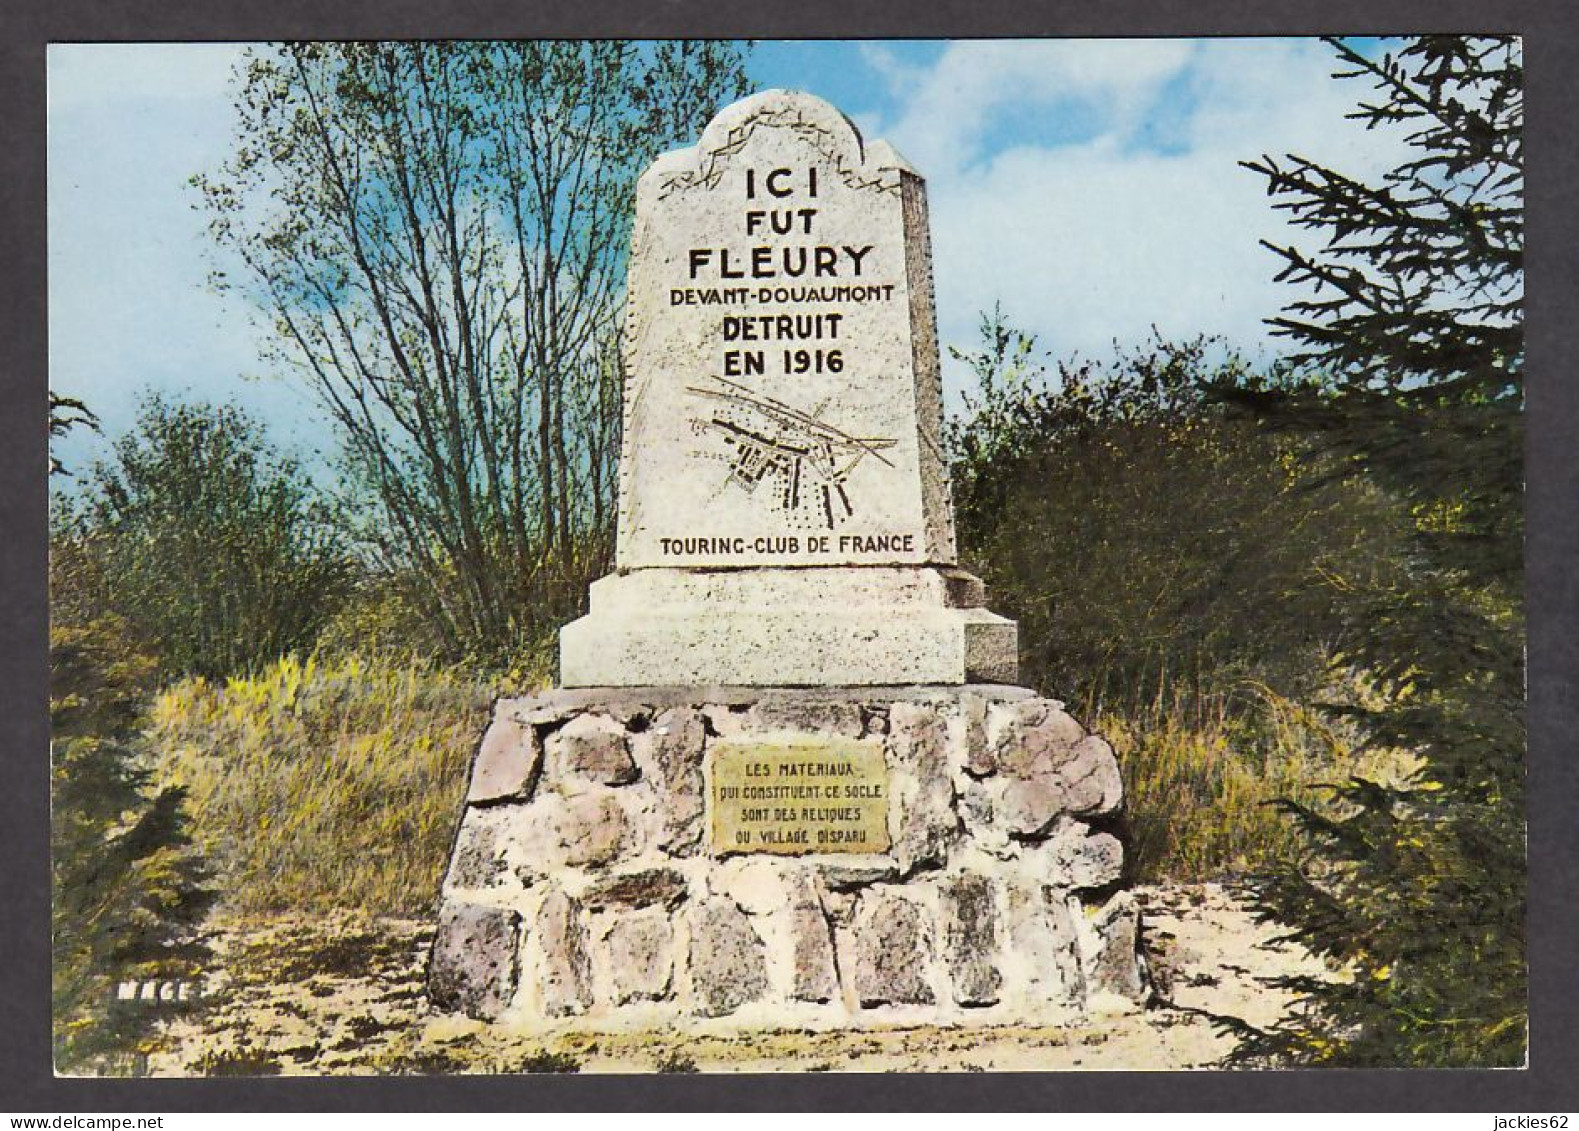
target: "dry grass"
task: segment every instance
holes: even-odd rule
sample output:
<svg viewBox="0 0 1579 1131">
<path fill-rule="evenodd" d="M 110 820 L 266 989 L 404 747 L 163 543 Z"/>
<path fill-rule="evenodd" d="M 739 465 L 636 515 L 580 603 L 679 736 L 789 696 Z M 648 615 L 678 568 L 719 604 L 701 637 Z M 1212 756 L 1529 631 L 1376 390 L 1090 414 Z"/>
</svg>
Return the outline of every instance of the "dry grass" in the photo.
<svg viewBox="0 0 1579 1131">
<path fill-rule="evenodd" d="M 1394 752 L 1356 753 L 1353 737 L 1310 708 L 1259 687 L 1260 710 L 1247 717 L 1157 707 L 1125 716 L 1099 717 L 1094 725 L 1114 746 L 1123 770 L 1136 878 L 1148 882 L 1190 882 L 1222 878 L 1251 871 L 1295 849 L 1291 822 L 1271 804 L 1282 797 L 1319 805 L 1327 801 L 1320 784 L 1359 775 L 1393 782 L 1408 770 L 1407 763 Z"/>
<path fill-rule="evenodd" d="M 469 761 L 485 725 L 492 690 L 474 678 L 430 667 L 347 657 L 329 662 L 282 660 L 255 677 L 217 683 L 192 678 L 162 693 L 151 712 L 149 734 L 160 779 L 186 786 L 199 844 L 220 867 L 225 907 L 232 912 L 357 910 L 390 915 L 426 913 L 434 901 L 462 804 Z"/>
<path fill-rule="evenodd" d="M 373 660 L 350 655 L 322 662 L 283 660 L 252 678 L 216 683 L 189 679 L 164 692 L 153 707 L 149 732 L 161 780 L 186 785 L 200 844 L 221 869 L 225 908 L 233 913 L 347 910 L 390 915 L 426 914 L 432 907 L 461 808 L 469 760 L 485 726 L 492 689 L 478 677 L 419 663 Z M 1249 718 L 1157 707 L 1092 720 L 1118 751 L 1125 776 L 1135 878 L 1146 882 L 1214 880 L 1253 869 L 1293 849 L 1290 823 L 1268 803 L 1282 796 L 1319 802 L 1318 784 L 1360 774 L 1396 779 L 1397 759 L 1355 753 L 1347 736 L 1307 708 L 1260 689 L 1261 710 Z"/>
</svg>

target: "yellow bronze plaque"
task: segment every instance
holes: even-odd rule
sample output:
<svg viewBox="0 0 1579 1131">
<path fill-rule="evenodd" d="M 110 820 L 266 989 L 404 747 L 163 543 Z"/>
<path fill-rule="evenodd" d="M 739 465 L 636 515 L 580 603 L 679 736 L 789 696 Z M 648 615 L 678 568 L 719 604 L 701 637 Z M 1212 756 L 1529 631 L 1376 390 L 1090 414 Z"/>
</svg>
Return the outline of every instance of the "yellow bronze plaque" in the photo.
<svg viewBox="0 0 1579 1131">
<path fill-rule="evenodd" d="M 712 849 L 717 853 L 765 853 L 787 855 L 815 853 L 880 853 L 889 848 L 887 817 L 889 791 L 888 774 L 880 741 L 787 739 L 782 741 L 722 740 L 710 744 L 710 824 Z"/>
</svg>

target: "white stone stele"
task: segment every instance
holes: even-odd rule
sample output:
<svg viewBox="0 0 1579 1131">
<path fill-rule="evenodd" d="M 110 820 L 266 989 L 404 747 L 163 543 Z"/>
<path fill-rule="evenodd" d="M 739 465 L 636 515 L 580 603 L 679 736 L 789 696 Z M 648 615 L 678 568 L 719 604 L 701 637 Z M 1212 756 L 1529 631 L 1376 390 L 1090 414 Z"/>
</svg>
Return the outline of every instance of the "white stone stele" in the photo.
<svg viewBox="0 0 1579 1131">
<path fill-rule="evenodd" d="M 721 110 L 696 146 L 659 157 L 639 182 L 629 286 L 616 574 L 593 585 L 590 613 L 561 632 L 561 683 L 568 687 L 716 684 L 739 686 L 866 686 L 1016 682 L 1016 625 L 984 609 L 981 585 L 958 569 L 953 517 L 940 443 L 941 391 L 924 182 L 885 142 L 868 143 L 832 105 L 805 94 L 773 89 Z"/>
</svg>

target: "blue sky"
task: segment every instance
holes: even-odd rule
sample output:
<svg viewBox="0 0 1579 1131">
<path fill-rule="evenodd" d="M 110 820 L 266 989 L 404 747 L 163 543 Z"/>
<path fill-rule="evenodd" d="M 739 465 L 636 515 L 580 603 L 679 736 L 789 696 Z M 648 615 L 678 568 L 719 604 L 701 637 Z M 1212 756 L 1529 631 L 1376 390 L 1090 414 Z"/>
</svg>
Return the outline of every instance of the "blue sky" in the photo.
<svg viewBox="0 0 1579 1131">
<path fill-rule="evenodd" d="M 1111 342 L 1137 343 L 1155 326 L 1165 335 L 1221 334 L 1238 347 L 1270 358 L 1278 348 L 1261 323 L 1291 297 L 1287 287 L 1273 283 L 1277 262 L 1257 241 L 1290 236 L 1257 178 L 1236 163 L 1268 153 L 1297 152 L 1365 177 L 1399 163 L 1401 139 L 1368 132 L 1343 117 L 1367 90 L 1356 82 L 1335 82 L 1330 49 L 1307 39 L 762 42 L 751 53 L 750 72 L 757 86 L 806 89 L 839 105 L 869 137 L 885 137 L 928 178 L 940 336 L 944 344 L 972 348 L 979 314 L 996 304 L 1055 353 L 1105 354 Z M 130 425 L 144 390 L 240 403 L 265 419 L 274 441 L 312 461 L 329 444 L 307 392 L 264 372 L 250 313 L 239 298 L 220 298 L 205 285 L 214 260 L 188 178 L 221 163 L 231 146 L 230 80 L 239 45 L 54 45 L 49 52 L 50 385 L 85 400 L 105 422 L 104 438 L 78 431 L 56 451 L 79 470 Z M 955 393 L 966 377 L 952 362 L 945 379 Z"/>
</svg>

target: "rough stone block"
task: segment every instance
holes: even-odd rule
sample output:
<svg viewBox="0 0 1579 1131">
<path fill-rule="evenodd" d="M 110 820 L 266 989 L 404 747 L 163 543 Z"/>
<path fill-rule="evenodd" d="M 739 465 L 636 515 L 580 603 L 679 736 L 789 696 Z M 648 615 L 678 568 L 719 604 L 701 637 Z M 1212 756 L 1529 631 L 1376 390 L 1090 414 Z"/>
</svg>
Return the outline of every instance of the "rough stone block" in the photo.
<svg viewBox="0 0 1579 1131">
<path fill-rule="evenodd" d="M 1044 834 L 1058 817 L 1070 810 L 1070 799 L 1064 782 L 1055 775 L 1043 778 L 1006 779 L 999 786 L 999 795 L 994 806 L 994 816 L 1014 837 L 1033 838 Z"/>
<path fill-rule="evenodd" d="M 870 888 L 861 894 L 850 929 L 855 941 L 854 987 L 859 1001 L 865 1007 L 893 1004 L 932 1004 L 936 999 L 928 978 L 932 957 L 932 930 L 926 910 L 915 901 L 886 888 Z"/>
<path fill-rule="evenodd" d="M 672 909 L 686 898 L 688 887 L 686 879 L 681 873 L 669 868 L 655 868 L 606 876 L 595 882 L 582 893 L 582 902 L 589 911 L 601 911 L 613 908 L 644 908 L 657 905 Z"/>
<path fill-rule="evenodd" d="M 815 880 L 809 871 L 799 870 L 788 879 L 790 928 L 793 948 L 792 995 L 796 1000 L 823 1003 L 834 1000 L 839 994 L 837 966 L 831 925 L 824 911 Z"/>
<path fill-rule="evenodd" d="M 1132 893 L 1125 890 L 1112 896 L 1088 923 L 1097 943 L 1088 961 L 1090 988 L 1096 992 L 1108 992 L 1137 1003 L 1143 1003 L 1148 995 L 1148 987 L 1140 955 L 1140 919 L 1138 906 Z"/>
<path fill-rule="evenodd" d="M 819 906 L 797 906 L 790 911 L 790 927 L 793 939 L 793 978 L 791 994 L 796 1000 L 815 1003 L 824 1003 L 834 1000 L 839 993 L 835 954 L 830 923 Z"/>
<path fill-rule="evenodd" d="M 674 932 L 669 912 L 660 906 L 644 911 L 622 913 L 613 920 L 604 942 L 611 997 L 617 1005 L 642 1000 L 666 1000 L 672 992 L 674 965 Z"/>
<path fill-rule="evenodd" d="M 1016 778 L 1034 779 L 1046 777 L 1068 761 L 1076 744 L 1085 736 L 1085 730 L 1054 701 L 1038 698 L 1019 702 L 993 705 L 989 710 L 987 755 L 978 766 Z"/>
<path fill-rule="evenodd" d="M 495 1019 L 508 1005 L 518 983 L 520 918 L 515 911 L 465 904 L 449 903 L 442 908 L 430 958 L 429 996 L 436 1010 L 462 1013 L 484 1020 Z"/>
<path fill-rule="evenodd" d="M 560 842 L 564 847 L 564 862 L 574 866 L 599 866 L 609 864 L 624 854 L 632 836 L 631 824 L 620 798 L 612 791 L 580 794 L 565 800 L 558 832 Z"/>
<path fill-rule="evenodd" d="M 947 724 L 935 706 L 899 702 L 892 705 L 887 742 L 893 768 L 897 808 L 896 841 L 891 851 L 902 873 L 908 873 L 918 866 L 942 864 L 959 824 L 955 811 L 953 786 L 949 770 Z"/>
<path fill-rule="evenodd" d="M 1007 891 L 1007 923 L 1010 947 L 1017 956 L 1023 975 L 1027 980 L 1026 990 L 1033 999 L 1063 1006 L 1077 1006 L 1084 1002 L 1084 984 L 1074 923 L 1063 894 L 1038 883 L 1011 881 Z"/>
<path fill-rule="evenodd" d="M 498 710 L 488 729 L 474 761 L 467 797 L 468 803 L 475 804 L 529 796 L 539 770 L 542 752 L 533 727 L 519 721 L 507 710 Z"/>
<path fill-rule="evenodd" d="M 1055 965 L 1067 1001 L 1082 1005 L 1086 1002 L 1087 988 L 1086 972 L 1081 961 L 1076 916 L 1083 914 L 1078 898 L 1056 889 L 1042 888 L 1041 901 Z"/>
<path fill-rule="evenodd" d="M 557 794 L 540 792 L 531 803 L 513 808 L 507 829 L 508 839 L 512 842 L 514 855 L 526 867 L 540 873 L 564 864 L 567 847 L 563 834 L 565 799 Z M 484 813 L 502 812 L 505 810 L 479 810 Z"/>
<path fill-rule="evenodd" d="M 1100 736 L 1089 735 L 1066 749 L 1056 767 L 1049 769 L 1043 768 L 1028 776 L 1000 775 L 994 786 L 997 792 L 996 816 L 1012 834 L 1024 838 L 1039 838 L 1046 835 L 1060 815 L 1097 816 L 1114 812 L 1122 805 L 1123 795 L 1119 766 L 1111 748 Z"/>
<path fill-rule="evenodd" d="M 1089 735 L 1075 746 L 1071 760 L 1061 768 L 1060 776 L 1066 782 L 1070 811 L 1078 815 L 1102 815 L 1117 811 L 1123 803 L 1122 777 L 1116 757 L 1110 745 L 1098 735 Z"/>
<path fill-rule="evenodd" d="M 550 773 L 555 784 L 568 791 L 585 782 L 607 785 L 621 785 L 636 780 L 639 771 L 630 753 L 626 730 L 613 720 L 600 715 L 587 713 L 576 716 L 548 737 L 545 743 L 545 752 Z"/>
<path fill-rule="evenodd" d="M 555 794 L 540 794 L 531 804 L 519 808 L 510 821 L 509 834 L 513 854 L 524 866 L 542 874 L 563 866 L 582 867 L 602 867 L 626 856 L 634 856 L 639 848 L 640 830 L 630 813 L 624 795 L 627 791 L 601 787 L 588 787 L 588 791 L 565 797 Z"/>
<path fill-rule="evenodd" d="M 689 920 L 690 932 L 688 962 L 693 1008 L 700 1016 L 717 1017 L 732 1013 L 744 1004 L 762 998 L 768 990 L 765 947 L 746 915 L 729 898 L 715 897 L 694 906 Z"/>
<path fill-rule="evenodd" d="M 706 739 L 706 723 L 702 712 L 689 708 L 674 708 L 656 714 L 648 728 L 631 739 L 632 750 L 637 760 L 651 776 L 660 798 L 659 809 L 663 823 L 658 846 L 673 854 L 688 853 L 696 848 L 701 838 L 704 806 L 703 750 Z"/>
<path fill-rule="evenodd" d="M 749 720 L 750 730 L 765 732 L 784 731 L 816 734 L 820 736 L 833 735 L 850 738 L 861 738 L 864 728 L 860 707 L 852 701 L 821 701 L 799 697 L 783 697 L 769 696 L 752 709 Z"/>
<path fill-rule="evenodd" d="M 586 935 L 578 902 L 556 888 L 546 895 L 539 906 L 534 922 L 534 930 L 539 950 L 539 989 L 543 1012 L 552 1017 L 571 1015 L 584 1011 L 591 1003 Z"/>
<path fill-rule="evenodd" d="M 870 884 L 895 880 L 899 875 L 898 865 L 891 861 L 880 859 L 870 863 L 848 864 L 827 864 L 819 866 L 819 874 L 825 888 L 836 891 L 844 891 L 864 887 Z"/>
<path fill-rule="evenodd" d="M 987 730 L 988 702 L 979 695 L 965 694 L 960 698 L 960 709 L 964 744 L 964 768 L 968 774 L 979 778 L 995 771 L 996 763 L 988 743 Z"/>
<path fill-rule="evenodd" d="M 535 728 L 556 725 L 577 711 L 575 706 L 550 693 L 502 700 L 496 706 L 496 717 L 508 716 L 517 723 Z"/>
<path fill-rule="evenodd" d="M 749 915 L 770 914 L 788 905 L 789 899 L 784 865 L 779 861 L 764 857 L 735 857 L 723 862 L 717 867 L 712 880 L 716 892 L 726 896 Z"/>
<path fill-rule="evenodd" d="M 1101 832 L 1092 832 L 1081 822 L 1065 818 L 1058 821 L 1047 843 L 1047 855 L 1049 859 L 1049 882 L 1075 889 L 1093 889 L 1105 887 L 1118 881 L 1123 869 L 1123 846 L 1116 836 Z"/>
<path fill-rule="evenodd" d="M 446 880 L 446 886 L 464 889 L 484 889 L 496 886 L 509 874 L 505 848 L 510 828 L 523 807 L 508 805 L 467 809 L 462 819 Z"/>
<path fill-rule="evenodd" d="M 998 902 L 992 882 L 982 875 L 960 874 L 945 878 L 939 884 L 944 956 L 950 975 L 954 1000 L 957 1004 L 975 1007 L 993 1005 L 999 1000 L 1002 980 L 998 967 L 1000 959 Z"/>
</svg>

